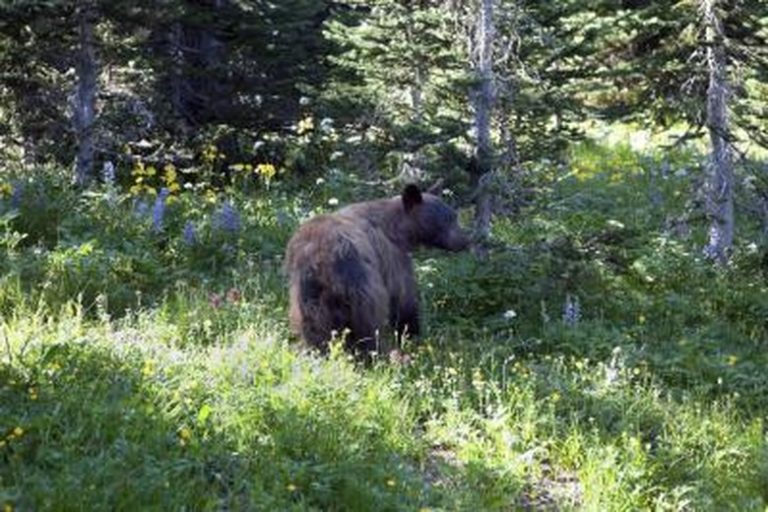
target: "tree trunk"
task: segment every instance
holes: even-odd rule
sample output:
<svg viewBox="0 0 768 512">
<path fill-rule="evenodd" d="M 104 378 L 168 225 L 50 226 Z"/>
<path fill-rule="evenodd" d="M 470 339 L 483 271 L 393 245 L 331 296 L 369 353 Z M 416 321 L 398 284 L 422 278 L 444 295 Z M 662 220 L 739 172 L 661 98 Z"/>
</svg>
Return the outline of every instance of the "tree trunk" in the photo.
<svg viewBox="0 0 768 512">
<path fill-rule="evenodd" d="M 477 64 L 476 68 L 478 84 L 472 95 L 475 113 L 476 147 L 475 157 L 476 161 L 473 171 L 473 180 L 477 185 L 474 226 L 476 239 L 481 243 L 489 238 L 492 200 L 488 185 L 488 178 L 493 166 L 493 149 L 491 144 L 490 125 L 494 99 L 493 68 L 493 46 L 495 33 L 493 17 L 494 0 L 480 0 L 481 4 L 477 20 L 475 39 Z"/>
<path fill-rule="evenodd" d="M 79 186 L 86 186 L 93 176 L 94 156 L 94 132 L 93 128 L 96 112 L 96 95 L 98 66 L 96 60 L 94 29 L 96 18 L 96 8 L 94 0 L 81 0 L 78 5 L 79 39 L 79 51 L 77 61 L 77 86 L 75 98 L 73 121 L 78 147 L 75 165 L 75 183 Z"/>
<path fill-rule="evenodd" d="M 710 173 L 707 198 L 708 214 L 710 218 L 709 240 L 704 252 L 711 258 L 721 264 L 725 264 L 728 260 L 734 236 L 733 177 L 733 165 L 729 143 L 727 63 L 721 22 L 715 9 L 717 0 L 702 0 L 701 6 L 704 23 L 709 79 L 707 94 L 707 123 L 711 146 L 711 153 L 709 161 Z"/>
</svg>

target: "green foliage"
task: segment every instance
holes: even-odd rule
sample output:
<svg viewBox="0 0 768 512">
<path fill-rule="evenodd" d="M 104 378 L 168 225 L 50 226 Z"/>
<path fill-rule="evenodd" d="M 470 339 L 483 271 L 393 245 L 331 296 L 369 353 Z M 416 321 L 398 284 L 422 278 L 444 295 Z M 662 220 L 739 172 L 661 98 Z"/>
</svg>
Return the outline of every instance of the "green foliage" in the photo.
<svg viewBox="0 0 768 512">
<path fill-rule="evenodd" d="M 340 350 L 325 359 L 302 351 L 286 330 L 286 293 L 280 257 L 288 237 L 300 220 L 376 190 L 336 170 L 303 192 L 290 176 L 254 187 L 234 180 L 212 195 L 183 188 L 166 203 L 160 230 L 155 228 L 151 201 L 143 212 L 134 195 L 106 185 L 70 200 L 71 189 L 53 186 L 46 175 L 29 177 L 19 204 L 5 192 L 0 207 L 0 309 L 0 503 L 17 509 L 170 508 L 364 509 L 385 510 L 444 509 L 500 510 L 548 506 L 593 510 L 698 509 L 763 510 L 768 502 L 768 463 L 765 434 L 768 292 L 761 244 L 739 246 L 729 267 L 714 269 L 698 254 L 704 223 L 685 215 L 690 206 L 681 194 L 699 174 L 695 153 L 640 153 L 629 148 L 584 144 L 572 149 L 567 176 L 550 161 L 535 161 L 539 192 L 514 218 L 499 218 L 494 225 L 494 246 L 485 262 L 468 255 L 416 254 L 426 335 L 405 345 L 406 354 L 365 368 L 354 366 Z M 37 213 L 31 206 L 42 191 L 53 207 Z M 226 203 L 238 215 L 235 229 L 221 216 Z M 687 232 L 668 220 L 686 218 Z"/>
</svg>

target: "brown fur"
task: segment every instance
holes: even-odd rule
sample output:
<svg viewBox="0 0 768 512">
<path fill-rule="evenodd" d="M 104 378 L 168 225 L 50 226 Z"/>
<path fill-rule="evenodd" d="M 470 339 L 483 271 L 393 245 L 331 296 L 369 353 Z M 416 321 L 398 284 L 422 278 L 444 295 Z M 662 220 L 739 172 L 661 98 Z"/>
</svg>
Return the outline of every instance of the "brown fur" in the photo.
<svg viewBox="0 0 768 512">
<path fill-rule="evenodd" d="M 289 275 L 290 325 L 309 345 L 325 351 L 334 331 L 340 336 L 347 330 L 347 348 L 365 353 L 387 350 L 391 333 L 419 335 L 418 294 L 409 252 L 417 245 L 423 244 L 458 250 L 465 248 L 468 240 L 448 212 L 453 212 L 435 197 L 421 193 L 413 186 L 409 186 L 401 197 L 353 204 L 333 214 L 315 217 L 302 225 L 289 243 L 286 256 L 286 269 Z M 439 211 L 442 215 L 429 215 L 430 211 Z"/>
</svg>

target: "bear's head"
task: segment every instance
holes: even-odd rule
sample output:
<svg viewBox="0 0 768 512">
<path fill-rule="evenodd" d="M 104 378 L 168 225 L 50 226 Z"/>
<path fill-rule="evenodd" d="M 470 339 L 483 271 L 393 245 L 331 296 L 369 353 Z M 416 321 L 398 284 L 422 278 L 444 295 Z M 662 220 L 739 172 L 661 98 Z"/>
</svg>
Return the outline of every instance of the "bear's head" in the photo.
<svg viewBox="0 0 768 512">
<path fill-rule="evenodd" d="M 418 186 L 409 183 L 404 189 L 401 196 L 404 209 L 408 219 L 411 243 L 415 245 L 422 245 L 452 251 L 460 251 L 465 249 L 469 246 L 470 240 L 468 234 L 459 226 L 456 211 L 446 204 L 438 197 L 429 193 L 422 193 Z"/>
</svg>

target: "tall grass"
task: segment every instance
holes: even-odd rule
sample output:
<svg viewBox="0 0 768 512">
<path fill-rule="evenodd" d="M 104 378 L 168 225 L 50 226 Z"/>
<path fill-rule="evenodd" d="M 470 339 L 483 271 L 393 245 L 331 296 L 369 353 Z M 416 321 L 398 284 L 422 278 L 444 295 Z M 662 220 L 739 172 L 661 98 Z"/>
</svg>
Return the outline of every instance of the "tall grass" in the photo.
<svg viewBox="0 0 768 512">
<path fill-rule="evenodd" d="M 427 334 L 407 344 L 408 361 L 380 361 L 364 369 L 337 350 L 327 359 L 303 351 L 287 332 L 285 287 L 279 257 L 288 234 L 309 211 L 323 209 L 328 195 L 344 197 L 345 191 L 314 191 L 321 201 L 274 188 L 266 198 L 230 197 L 239 222 L 236 232 L 218 233 L 215 218 L 220 207 L 188 196 L 168 206 L 161 233 L 125 198 L 111 199 L 98 193 L 75 202 L 61 200 L 59 213 L 46 224 L 47 212 L 19 211 L 3 203 L 0 312 L 0 504 L 11 510 L 190 509 L 277 510 L 764 510 L 768 502 L 767 388 L 768 281 L 761 263 L 765 247 L 739 244 L 730 269 L 714 269 L 698 255 L 703 222 L 686 218 L 690 234 L 675 233 L 668 227 L 691 207 L 685 200 L 696 172 L 696 155 L 644 156 L 630 150 L 583 146 L 572 154 L 572 175 L 554 180 L 520 216 L 494 223 L 498 246 L 483 263 L 468 255 L 418 254 L 417 263 Z M 195 224 L 196 243 L 185 240 L 185 225 Z M 58 198 L 55 186 L 33 189 Z"/>
</svg>

